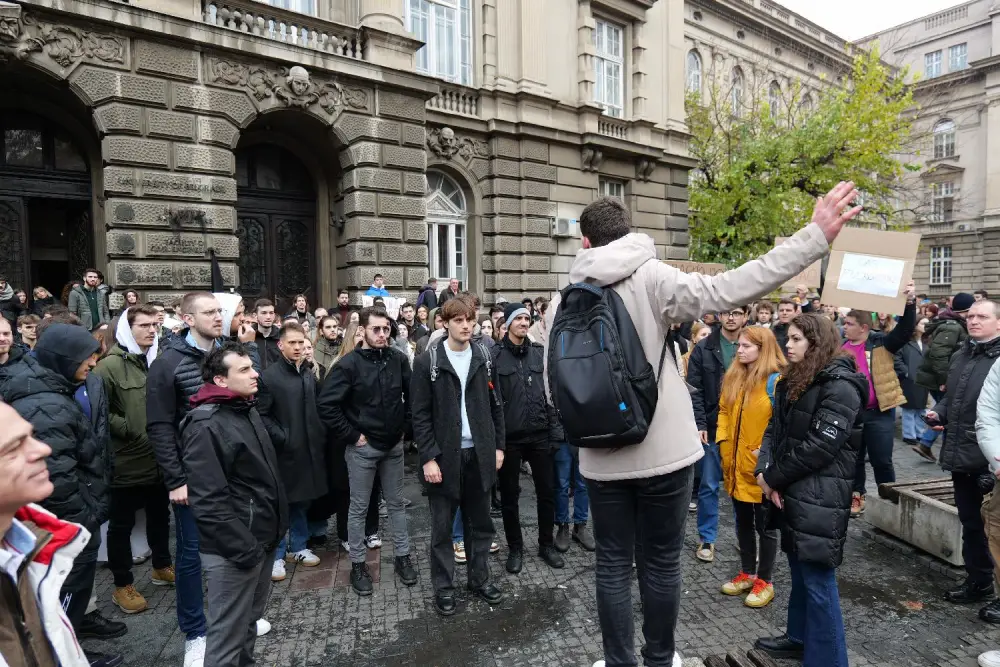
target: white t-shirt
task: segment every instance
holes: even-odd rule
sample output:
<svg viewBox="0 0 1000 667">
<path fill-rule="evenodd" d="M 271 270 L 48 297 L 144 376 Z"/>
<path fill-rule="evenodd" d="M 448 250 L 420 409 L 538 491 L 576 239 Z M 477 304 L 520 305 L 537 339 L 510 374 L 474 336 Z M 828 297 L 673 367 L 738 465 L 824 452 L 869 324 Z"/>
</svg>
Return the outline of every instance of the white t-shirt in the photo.
<svg viewBox="0 0 1000 667">
<path fill-rule="evenodd" d="M 454 351 L 446 340 L 444 347 L 449 361 L 457 373 L 460 380 L 461 392 L 462 441 L 462 448 L 469 448 L 473 446 L 471 429 L 466 407 L 466 390 L 472 357 L 472 348 L 471 344 L 463 351 Z"/>
</svg>

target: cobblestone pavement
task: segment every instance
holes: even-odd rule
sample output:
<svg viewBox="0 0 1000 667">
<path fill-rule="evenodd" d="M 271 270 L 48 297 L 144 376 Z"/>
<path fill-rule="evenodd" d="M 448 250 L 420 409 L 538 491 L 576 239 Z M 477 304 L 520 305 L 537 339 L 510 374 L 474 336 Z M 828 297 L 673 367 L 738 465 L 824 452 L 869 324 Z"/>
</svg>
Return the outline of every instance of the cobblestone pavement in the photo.
<svg viewBox="0 0 1000 667">
<path fill-rule="evenodd" d="M 392 576 L 391 539 L 381 551 L 369 551 L 377 582 L 374 596 L 360 600 L 350 589 L 347 576 L 349 565 L 342 554 L 321 551 L 322 564 L 315 568 L 289 566 L 289 577 L 274 586 L 266 616 L 274 626 L 271 633 L 257 641 L 257 658 L 261 665 L 362 667 L 385 665 L 587 667 L 602 656 L 595 601 L 594 557 L 574 544 L 567 556 L 567 568 L 553 571 L 530 552 L 520 576 L 509 576 L 503 568 L 506 549 L 491 558 L 495 580 L 509 594 L 497 608 L 463 597 L 457 616 L 441 620 L 432 609 L 428 559 L 429 516 L 415 480 L 415 461 L 410 460 L 406 494 L 414 503 L 407 512 L 420 584 L 408 589 Z M 956 606 L 940 601 L 940 594 L 959 574 L 947 567 L 930 568 L 928 559 L 887 539 L 874 540 L 871 527 L 862 520 L 853 522 L 839 581 L 853 667 L 928 665 L 973 667 L 979 651 L 1000 647 L 1000 633 L 977 619 L 977 606 Z M 730 503 L 724 499 L 715 563 L 703 565 L 693 557 L 697 537 L 692 514 L 686 530 L 683 599 L 676 644 L 689 665 L 700 663 L 694 658 L 750 646 L 755 637 L 779 632 L 784 626 L 789 581 L 787 567 L 781 554 L 775 573 L 776 600 L 764 610 L 751 610 L 719 593 L 719 586 L 738 570 Z M 124 650 L 128 665 L 144 667 L 181 666 L 184 640 L 177 629 L 173 592 L 150 585 L 148 563 L 136 569 L 137 588 L 148 598 L 151 610 L 127 618 L 111 602 L 111 573 L 101 568 L 96 589 L 104 614 L 127 622 L 131 632 L 123 639 L 109 644 L 93 643 L 94 650 Z M 895 455 L 899 480 L 940 476 L 938 467 L 921 461 L 898 441 Z M 522 478 L 522 510 L 527 545 L 534 541 L 533 494 L 528 478 Z M 634 584 L 635 617 L 641 629 L 638 591 Z M 457 584 L 464 589 L 464 573 L 458 565 Z"/>
</svg>

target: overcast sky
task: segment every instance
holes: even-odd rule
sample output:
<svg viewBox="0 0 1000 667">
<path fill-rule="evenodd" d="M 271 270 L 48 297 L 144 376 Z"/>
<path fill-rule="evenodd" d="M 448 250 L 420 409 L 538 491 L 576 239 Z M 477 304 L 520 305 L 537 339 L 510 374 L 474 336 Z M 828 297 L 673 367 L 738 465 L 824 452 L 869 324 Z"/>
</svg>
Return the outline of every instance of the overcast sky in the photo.
<svg viewBox="0 0 1000 667">
<path fill-rule="evenodd" d="M 855 40 L 897 25 L 962 3 L 961 0 L 838 0 L 834 2 L 822 0 L 778 0 L 779 3 L 843 38 L 850 40 Z"/>
</svg>

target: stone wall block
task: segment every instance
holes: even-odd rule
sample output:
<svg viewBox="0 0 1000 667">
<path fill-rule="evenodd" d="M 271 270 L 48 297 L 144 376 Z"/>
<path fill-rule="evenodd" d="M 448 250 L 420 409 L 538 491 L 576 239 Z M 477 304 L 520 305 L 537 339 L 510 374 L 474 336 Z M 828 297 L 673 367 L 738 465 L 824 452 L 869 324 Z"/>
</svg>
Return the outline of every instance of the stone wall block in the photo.
<svg viewBox="0 0 1000 667">
<path fill-rule="evenodd" d="M 526 162 L 521 165 L 523 178 L 527 179 L 551 182 L 556 182 L 557 178 L 557 167 L 545 164 L 541 164 Z"/>
<path fill-rule="evenodd" d="M 188 48 L 181 48 L 144 40 L 135 40 L 135 59 L 137 71 L 162 75 L 168 77 L 191 81 L 197 81 L 199 73 L 199 51 Z"/>
<path fill-rule="evenodd" d="M 78 68 L 70 78 L 70 85 L 93 105 L 109 99 L 116 98 L 148 105 L 167 107 L 167 95 L 168 81 L 110 70 L 89 65 L 85 65 Z"/>
<path fill-rule="evenodd" d="M 641 196 L 637 196 L 635 199 L 636 210 L 639 211 L 659 214 L 662 215 L 669 213 L 669 203 L 667 200 Z"/>
<path fill-rule="evenodd" d="M 484 200 L 484 209 L 486 213 L 494 213 L 502 215 L 519 215 L 522 209 L 521 200 L 515 198 L 495 197 Z"/>
<path fill-rule="evenodd" d="M 426 174 L 407 173 L 403 173 L 404 180 L 403 191 L 406 194 L 424 195 L 427 189 Z"/>
<path fill-rule="evenodd" d="M 492 236 L 484 238 L 484 251 L 488 252 L 505 253 L 519 253 L 523 252 L 522 239 L 520 236 Z"/>
<path fill-rule="evenodd" d="M 670 183 L 674 185 L 683 186 L 687 186 L 689 182 L 688 170 L 684 168 L 671 168 Z"/>
<path fill-rule="evenodd" d="M 348 215 L 357 213 L 364 214 L 375 214 L 376 210 L 376 194 L 368 192 L 355 191 L 345 195 L 343 203 L 344 207 L 344 213 Z"/>
<path fill-rule="evenodd" d="M 215 231 L 228 232 L 235 230 L 236 222 L 235 209 L 231 206 L 216 206 L 177 201 L 169 201 L 142 199 L 110 198 L 104 203 L 105 223 L 112 228 L 132 227 L 170 229 L 169 217 L 172 212 L 185 211 L 198 211 L 203 213 L 207 229 Z"/>
<path fill-rule="evenodd" d="M 522 256 L 518 254 L 498 254 L 487 257 L 491 260 L 488 267 L 484 262 L 483 269 L 486 270 L 496 271 L 519 272 L 522 270 Z"/>
<path fill-rule="evenodd" d="M 128 231 L 109 231 L 106 235 L 106 243 L 107 253 L 112 256 L 125 256 L 134 257 L 140 254 L 139 244 L 137 240 L 139 233 Z"/>
<path fill-rule="evenodd" d="M 681 201 L 676 201 L 670 200 L 670 213 L 673 215 L 687 215 L 689 211 L 688 204 L 687 200 Z"/>
<path fill-rule="evenodd" d="M 521 156 L 524 160 L 542 162 L 549 162 L 549 146 L 545 143 L 529 139 L 523 139 L 521 143 Z"/>
<path fill-rule="evenodd" d="M 401 126 L 402 142 L 405 145 L 424 147 L 426 140 L 426 131 L 425 127 L 417 125 L 404 124 Z"/>
<path fill-rule="evenodd" d="M 523 200 L 525 214 L 533 216 L 555 217 L 557 212 L 557 204 L 554 202 L 535 200 Z"/>
<path fill-rule="evenodd" d="M 554 290 L 558 289 L 558 276 L 554 274 L 544 273 L 536 273 L 532 274 L 524 274 L 522 277 L 522 288 L 526 290 Z"/>
<path fill-rule="evenodd" d="M 690 236 L 688 232 L 683 232 L 675 231 L 670 233 L 670 241 L 672 245 L 680 245 L 685 246 L 689 245 L 690 241 Z"/>
<path fill-rule="evenodd" d="M 173 92 L 173 109 L 196 111 L 214 115 L 224 116 L 240 127 L 244 127 L 256 113 L 256 109 L 246 93 L 209 88 L 200 86 L 176 83 L 172 84 Z"/>
<path fill-rule="evenodd" d="M 383 90 L 379 90 L 377 94 L 377 115 L 381 117 L 389 117 L 400 118 L 412 122 L 424 123 L 426 119 L 425 103 L 422 99 L 408 95 Z"/>
<path fill-rule="evenodd" d="M 344 175 L 342 184 L 346 192 L 353 189 L 380 190 L 399 193 L 402 186 L 402 176 L 400 172 L 376 168 L 360 168 L 349 171 Z"/>
<path fill-rule="evenodd" d="M 521 196 L 520 180 L 512 179 L 495 178 L 487 181 L 484 185 L 484 194 L 512 197 L 517 198 Z"/>
<path fill-rule="evenodd" d="M 517 273 L 501 273 L 497 274 L 488 274 L 484 276 L 487 290 L 502 290 L 519 292 L 523 289 L 522 284 L 522 275 Z"/>
<path fill-rule="evenodd" d="M 102 156 L 105 162 L 131 164 L 164 168 L 170 168 L 170 144 L 164 141 L 144 139 L 136 137 L 116 135 L 105 136 L 102 142 Z"/>
<path fill-rule="evenodd" d="M 668 215 L 666 218 L 666 228 L 672 230 L 685 231 L 689 229 L 689 222 L 686 216 Z"/>
<path fill-rule="evenodd" d="M 196 288 L 200 287 L 206 288 L 211 286 L 211 265 L 208 261 L 203 263 L 188 263 L 175 265 L 175 286 L 180 287 Z M 224 285 L 229 286 L 234 286 L 238 284 L 237 268 L 235 264 L 220 263 L 220 267 Z"/>
<path fill-rule="evenodd" d="M 120 103 L 111 103 L 98 108 L 95 112 L 95 117 L 101 132 L 108 134 L 142 134 L 142 108 Z"/>
<path fill-rule="evenodd" d="M 494 233 L 504 234 L 519 235 L 523 233 L 523 220 L 519 217 L 497 217 L 492 220 L 492 228 L 490 231 Z"/>
<path fill-rule="evenodd" d="M 487 160 L 476 158 L 471 161 L 469 165 L 469 169 L 477 179 L 477 180 L 482 181 L 488 177 L 491 172 L 491 168 L 490 164 Z"/>
<path fill-rule="evenodd" d="M 499 157 L 517 159 L 521 157 L 519 143 L 516 138 L 499 136 L 492 139 L 492 154 Z"/>
<path fill-rule="evenodd" d="M 397 240 L 401 238 L 403 233 L 403 222 L 399 220 L 359 217 L 350 219 L 347 223 L 343 237 L 358 239 L 384 239 Z"/>
<path fill-rule="evenodd" d="M 198 117 L 198 140 L 203 143 L 213 144 L 230 148 L 234 148 L 238 140 L 240 132 L 238 128 L 227 120 L 221 118 L 203 117 Z"/>
<path fill-rule="evenodd" d="M 398 143 L 401 138 L 401 126 L 398 122 L 350 113 L 345 113 L 336 121 L 336 125 L 342 132 L 347 141 L 353 143 L 356 139 L 363 138 Z"/>
<path fill-rule="evenodd" d="M 536 237 L 524 237 L 524 252 L 535 253 L 556 254 L 556 239 Z"/>
<path fill-rule="evenodd" d="M 419 171 L 424 172 L 426 168 L 427 154 L 425 150 L 418 148 L 411 148 L 389 145 L 382 145 L 383 162 L 384 166 Z"/>
<path fill-rule="evenodd" d="M 378 215 L 385 216 L 411 218 L 423 218 L 426 214 L 426 207 L 424 198 L 397 196 L 399 195 L 378 194 Z"/>
<path fill-rule="evenodd" d="M 179 140 L 193 141 L 195 137 L 195 116 L 187 114 L 149 109 L 147 113 L 146 127 L 148 136 Z"/>
<path fill-rule="evenodd" d="M 378 243 L 378 262 L 381 264 L 399 264 L 406 263 L 406 251 L 407 245 L 403 243 Z"/>
<path fill-rule="evenodd" d="M 667 187 L 666 198 L 672 200 L 687 201 L 689 197 L 689 193 L 688 188 L 683 186 L 669 185 Z"/>
<path fill-rule="evenodd" d="M 108 271 L 115 287 L 155 287 L 166 288 L 181 287 L 181 285 L 175 285 L 173 263 L 165 262 L 147 262 L 119 261 L 109 262 Z"/>
<path fill-rule="evenodd" d="M 412 289 L 418 289 L 426 284 L 429 279 L 429 269 L 425 266 L 421 267 L 405 267 L 405 287 Z"/>
<path fill-rule="evenodd" d="M 174 144 L 175 156 L 175 168 L 180 171 L 208 172 L 229 175 L 233 174 L 235 169 L 235 157 L 229 149 L 186 144 Z"/>
<path fill-rule="evenodd" d="M 549 199 L 550 195 L 550 184 L 537 181 L 521 181 L 523 197 L 534 198 Z"/>
<path fill-rule="evenodd" d="M 377 259 L 377 244 L 373 242 L 357 241 L 346 244 L 344 255 L 346 263 L 355 264 L 374 263 Z"/>
<path fill-rule="evenodd" d="M 526 255 L 524 258 L 524 269 L 528 271 L 546 272 L 550 271 L 550 257 L 546 256 L 532 255 Z"/>
<path fill-rule="evenodd" d="M 669 246 L 664 249 L 664 256 L 660 259 L 669 260 L 688 260 L 688 252 L 687 247 Z"/>
<path fill-rule="evenodd" d="M 525 234 L 537 236 L 550 236 L 552 229 L 552 223 L 550 219 L 544 218 L 527 218 L 525 221 L 524 230 Z"/>
<path fill-rule="evenodd" d="M 407 220 L 405 223 L 405 240 L 409 242 L 417 242 L 426 243 L 428 236 L 428 226 L 426 222 L 422 220 Z"/>
<path fill-rule="evenodd" d="M 521 174 L 520 169 L 520 165 L 519 161 L 500 159 L 493 159 L 490 164 L 490 173 L 495 176 L 514 178 L 520 178 Z"/>
<path fill-rule="evenodd" d="M 372 142 L 359 142 L 348 147 L 340 153 L 340 161 L 341 165 L 344 169 L 365 165 L 380 165 L 381 149 L 380 144 Z"/>
</svg>

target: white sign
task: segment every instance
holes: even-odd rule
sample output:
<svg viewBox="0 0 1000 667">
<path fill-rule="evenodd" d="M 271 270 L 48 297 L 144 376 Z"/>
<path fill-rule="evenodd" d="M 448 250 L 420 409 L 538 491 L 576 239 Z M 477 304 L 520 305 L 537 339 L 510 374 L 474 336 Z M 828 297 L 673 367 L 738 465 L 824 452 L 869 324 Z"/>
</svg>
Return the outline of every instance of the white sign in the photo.
<svg viewBox="0 0 1000 667">
<path fill-rule="evenodd" d="M 394 320 L 398 319 L 400 307 L 404 300 L 394 297 L 380 297 L 384 303 L 385 308 L 390 318 Z M 375 297 L 367 296 L 362 296 L 362 303 L 363 307 L 370 307 L 373 305 Z"/>
<path fill-rule="evenodd" d="M 892 298 L 897 296 L 905 268 L 906 262 L 902 260 L 883 257 L 850 253 L 845 252 L 837 286 L 841 290 Z"/>
</svg>

